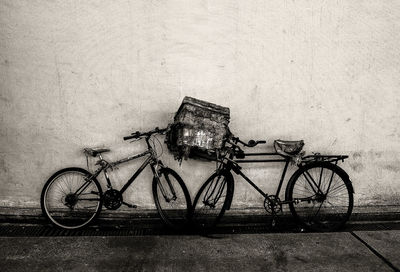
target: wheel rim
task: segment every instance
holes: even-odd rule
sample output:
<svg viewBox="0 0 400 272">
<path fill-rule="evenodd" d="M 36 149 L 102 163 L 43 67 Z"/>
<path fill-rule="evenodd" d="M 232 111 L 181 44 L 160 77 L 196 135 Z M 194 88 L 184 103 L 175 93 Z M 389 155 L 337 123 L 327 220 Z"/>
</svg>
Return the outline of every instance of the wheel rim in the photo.
<svg viewBox="0 0 400 272">
<path fill-rule="evenodd" d="M 313 167 L 302 172 L 298 177 L 292 189 L 292 204 L 293 210 L 298 219 L 310 229 L 320 231 L 329 231 L 334 230 L 342 226 L 348 219 L 352 204 L 351 192 L 348 188 L 346 183 L 342 176 L 332 169 L 320 166 L 322 167 Z"/>
<path fill-rule="evenodd" d="M 44 197 L 44 208 L 50 220 L 55 224 L 63 228 L 72 229 L 83 227 L 93 219 L 100 207 L 100 193 L 98 188 L 93 180 L 79 195 L 73 194 L 86 182 L 84 173 L 73 171 L 65 172 L 55 177 L 49 184 L 46 189 Z"/>
<path fill-rule="evenodd" d="M 174 228 L 180 228 L 184 226 L 187 221 L 188 207 L 188 202 L 183 188 L 180 183 L 175 176 L 165 171 L 157 180 L 156 187 L 157 187 L 156 192 L 157 191 L 156 195 L 160 214 L 164 221 L 170 226 Z"/>
<path fill-rule="evenodd" d="M 192 217 L 192 220 L 195 227 L 196 228 L 204 230 L 209 230 L 215 227 L 219 220 L 222 216 L 225 209 L 225 203 L 227 195 L 227 181 L 225 176 L 221 175 L 216 175 L 211 178 L 201 189 L 196 197 L 195 205 Z"/>
</svg>

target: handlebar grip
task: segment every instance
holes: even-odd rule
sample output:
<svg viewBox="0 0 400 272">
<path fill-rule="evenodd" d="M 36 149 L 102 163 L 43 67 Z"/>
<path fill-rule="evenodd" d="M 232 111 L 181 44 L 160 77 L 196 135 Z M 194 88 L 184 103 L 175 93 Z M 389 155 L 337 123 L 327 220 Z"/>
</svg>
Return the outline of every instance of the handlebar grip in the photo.
<svg viewBox="0 0 400 272">
<path fill-rule="evenodd" d="M 123 140 L 126 140 L 124 141 L 129 140 L 137 137 L 132 135 L 131 136 L 127 136 L 123 137 Z"/>
<path fill-rule="evenodd" d="M 138 138 L 142 135 L 141 134 L 139 131 L 135 131 L 137 132 L 131 134 L 131 135 L 123 137 L 124 140 L 128 140 Z"/>
<path fill-rule="evenodd" d="M 260 141 L 250 140 L 247 145 L 249 147 L 254 147 L 259 144 L 264 144 L 267 142 L 264 140 Z"/>
</svg>

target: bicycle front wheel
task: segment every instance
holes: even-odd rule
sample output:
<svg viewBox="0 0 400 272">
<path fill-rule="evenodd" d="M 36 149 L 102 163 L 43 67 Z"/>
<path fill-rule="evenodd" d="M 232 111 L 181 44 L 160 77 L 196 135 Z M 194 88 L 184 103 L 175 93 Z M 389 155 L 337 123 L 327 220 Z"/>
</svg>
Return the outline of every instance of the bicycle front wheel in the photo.
<svg viewBox="0 0 400 272">
<path fill-rule="evenodd" d="M 353 189 L 348 176 L 343 169 L 333 164 L 325 162 L 316 162 L 302 167 L 295 172 L 288 183 L 286 191 L 286 199 L 289 203 L 290 210 L 294 217 L 304 226 L 310 230 L 324 232 L 338 230 L 347 222 L 351 214 L 353 206 Z"/>
<path fill-rule="evenodd" d="M 233 176 L 229 173 L 223 172 L 221 173 L 215 173 L 207 179 L 198 192 L 194 200 L 191 218 L 192 223 L 197 230 L 202 231 L 209 232 L 213 230 L 224 215 L 225 211 L 228 207 L 228 204 L 232 201 L 233 193 Z"/>
<path fill-rule="evenodd" d="M 102 205 L 102 191 L 100 185 L 96 179 L 87 179 L 92 175 L 87 171 L 80 168 L 66 168 L 57 172 L 49 178 L 42 191 L 41 198 L 41 206 L 43 214 L 55 225 L 61 228 L 68 229 L 76 229 L 84 227 L 99 215 Z"/>
<path fill-rule="evenodd" d="M 191 208 L 191 199 L 188 190 L 181 177 L 176 172 L 169 168 L 164 168 L 159 171 L 158 176 L 154 177 L 152 187 L 153 195 L 156 207 L 160 216 L 166 225 L 176 230 L 181 230 L 187 226 L 189 216 L 188 215 Z"/>
</svg>

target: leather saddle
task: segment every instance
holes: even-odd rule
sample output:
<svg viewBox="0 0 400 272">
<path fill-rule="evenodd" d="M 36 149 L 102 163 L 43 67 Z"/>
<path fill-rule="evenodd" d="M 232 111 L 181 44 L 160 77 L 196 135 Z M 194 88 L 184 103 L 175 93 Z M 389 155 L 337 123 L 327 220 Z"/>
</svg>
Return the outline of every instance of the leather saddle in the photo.
<svg viewBox="0 0 400 272">
<path fill-rule="evenodd" d="M 91 156 L 95 157 L 99 154 L 107 152 L 111 151 L 109 150 L 111 149 L 101 148 L 93 148 L 95 149 L 89 148 L 84 148 L 84 153 Z"/>
<path fill-rule="evenodd" d="M 297 141 L 289 141 L 279 140 L 275 140 L 274 143 L 274 147 L 277 153 L 282 155 L 284 156 L 288 156 L 293 157 L 299 154 L 301 151 L 304 145 L 304 141 L 303 140 Z"/>
</svg>

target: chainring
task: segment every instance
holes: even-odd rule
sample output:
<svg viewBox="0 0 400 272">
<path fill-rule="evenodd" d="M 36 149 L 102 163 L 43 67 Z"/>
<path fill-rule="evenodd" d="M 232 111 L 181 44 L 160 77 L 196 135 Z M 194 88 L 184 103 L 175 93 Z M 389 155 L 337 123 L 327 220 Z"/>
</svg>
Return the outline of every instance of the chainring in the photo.
<svg viewBox="0 0 400 272">
<path fill-rule="evenodd" d="M 123 200 L 122 195 L 120 192 L 120 191 L 114 189 L 110 189 L 106 191 L 103 196 L 104 205 L 107 209 L 114 210 L 118 209 L 122 204 Z"/>
<path fill-rule="evenodd" d="M 279 197 L 278 197 L 274 195 L 269 195 L 265 198 L 264 203 L 264 207 L 268 214 L 277 214 L 281 212 L 282 212 L 282 205 L 280 200 Z"/>
</svg>

